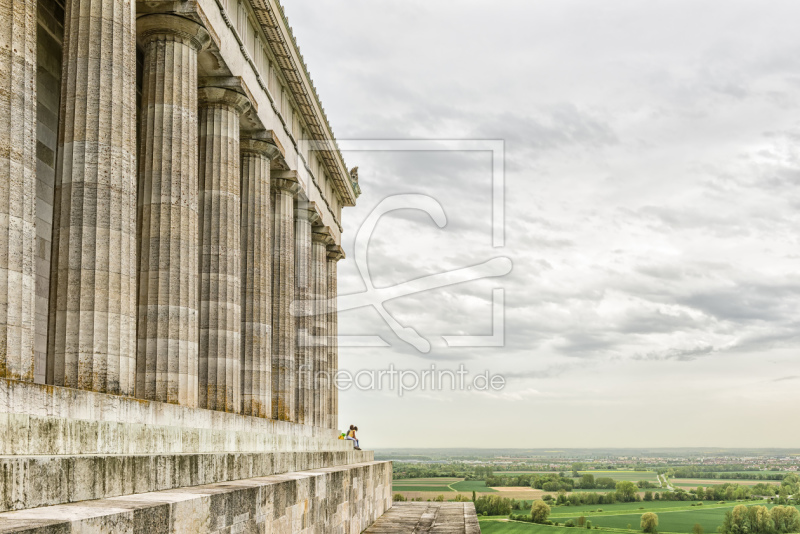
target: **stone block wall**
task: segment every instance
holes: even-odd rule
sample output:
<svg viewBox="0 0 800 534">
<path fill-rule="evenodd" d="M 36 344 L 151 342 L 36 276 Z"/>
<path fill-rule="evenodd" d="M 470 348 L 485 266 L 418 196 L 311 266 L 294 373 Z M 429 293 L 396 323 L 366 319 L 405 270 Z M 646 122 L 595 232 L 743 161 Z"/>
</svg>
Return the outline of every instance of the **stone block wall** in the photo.
<svg viewBox="0 0 800 534">
<path fill-rule="evenodd" d="M 12 512 L 0 513 L 0 533 L 19 533 L 42 534 L 76 532 L 111 532 L 123 534 L 167 534 L 248 533 L 359 534 L 391 507 L 391 462 L 370 462 L 366 463 L 241 480 L 234 482 L 148 493 Z"/>
</svg>

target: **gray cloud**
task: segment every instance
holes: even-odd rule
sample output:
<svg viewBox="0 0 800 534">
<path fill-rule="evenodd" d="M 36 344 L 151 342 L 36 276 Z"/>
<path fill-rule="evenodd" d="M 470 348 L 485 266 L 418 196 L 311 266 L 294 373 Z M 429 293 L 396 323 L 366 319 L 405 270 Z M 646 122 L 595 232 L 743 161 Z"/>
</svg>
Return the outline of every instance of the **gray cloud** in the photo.
<svg viewBox="0 0 800 534">
<path fill-rule="evenodd" d="M 385 196 L 416 192 L 437 198 L 447 214 L 448 226 L 439 230 L 425 214 L 406 210 L 388 215 L 371 239 L 369 265 L 377 286 L 385 286 L 506 255 L 514 261 L 514 271 L 504 278 L 456 285 L 388 302 L 385 307 L 400 321 L 430 339 L 434 349 L 425 356 L 399 340 L 373 310 L 346 312 L 339 321 L 342 334 L 379 334 L 392 345 L 386 349 L 342 349 L 344 366 L 458 364 L 505 373 L 512 388 L 535 389 L 548 404 L 536 417 L 568 443 L 585 444 L 586 436 L 600 436 L 604 443 L 637 444 L 642 437 L 622 430 L 630 418 L 648 416 L 647 407 L 668 414 L 686 398 L 704 410 L 681 410 L 679 428 L 707 428 L 710 414 L 763 412 L 777 401 L 796 402 L 795 376 L 783 371 L 796 360 L 800 328 L 800 118 L 800 38 L 795 28 L 800 4 L 786 0 L 771 1 L 769 9 L 750 1 L 677 0 L 652 2 L 567 0 L 556 5 L 504 0 L 491 4 L 470 0 L 458 4 L 437 1 L 297 0 L 286 7 L 337 136 L 344 139 L 504 139 L 506 150 L 506 247 L 492 247 L 490 157 L 481 153 L 346 153 L 347 162 L 360 167 L 362 194 L 357 207 L 344 210 L 344 245 L 351 254 L 356 227 Z M 517 432 L 502 436 L 509 445 L 553 444 L 519 426 L 539 397 L 520 395 L 513 403 L 463 397 L 443 408 L 433 444 L 450 444 L 481 415 Z M 425 423 L 430 405 L 408 401 L 401 406 L 356 393 L 342 398 L 344 408 L 361 414 L 392 445 L 411 439 L 403 429 Z M 441 335 L 491 333 L 491 293 L 496 286 L 505 290 L 505 346 L 448 349 Z M 340 263 L 340 291 L 359 291 L 362 285 L 352 261 Z M 584 416 L 601 403 L 627 406 L 624 415 L 604 414 L 602 428 Z M 745 442 L 722 423 L 709 438 L 715 444 Z M 657 445 L 697 443 L 698 435 L 676 430 Z M 717 396 L 716 385 L 738 394 Z M 800 439 L 800 430 L 785 439 Z"/>
</svg>

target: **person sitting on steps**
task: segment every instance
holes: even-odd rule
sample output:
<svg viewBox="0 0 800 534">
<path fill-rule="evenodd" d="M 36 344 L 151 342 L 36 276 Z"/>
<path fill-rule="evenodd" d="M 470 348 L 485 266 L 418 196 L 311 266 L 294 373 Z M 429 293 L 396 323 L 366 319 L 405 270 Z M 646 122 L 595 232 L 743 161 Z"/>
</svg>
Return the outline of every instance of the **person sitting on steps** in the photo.
<svg viewBox="0 0 800 534">
<path fill-rule="evenodd" d="M 345 439 L 350 440 L 355 442 L 354 447 L 355 450 L 361 450 L 359 446 L 359 442 L 357 438 L 356 437 L 356 432 L 358 429 L 355 425 L 351 425 L 349 430 Z"/>
</svg>

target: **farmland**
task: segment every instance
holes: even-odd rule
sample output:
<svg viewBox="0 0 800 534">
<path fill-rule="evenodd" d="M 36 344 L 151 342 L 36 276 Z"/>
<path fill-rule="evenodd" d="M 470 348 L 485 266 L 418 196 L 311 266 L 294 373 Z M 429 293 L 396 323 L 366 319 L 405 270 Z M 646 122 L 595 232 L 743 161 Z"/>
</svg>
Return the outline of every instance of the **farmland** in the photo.
<svg viewBox="0 0 800 534">
<path fill-rule="evenodd" d="M 677 478 L 669 480 L 671 485 L 687 489 L 693 489 L 699 486 L 720 485 L 728 483 L 733 483 L 745 486 L 753 486 L 759 484 L 770 484 L 780 486 L 780 481 L 772 481 L 745 479 L 683 479 Z"/>
<path fill-rule="evenodd" d="M 726 513 L 739 503 L 692 505 L 686 502 L 658 502 L 642 503 L 641 502 L 600 506 L 586 506 L 554 507 L 550 516 L 551 521 L 563 524 L 570 519 L 576 522 L 581 515 L 594 526 L 604 530 L 618 532 L 641 532 L 639 526 L 642 513 L 653 512 L 659 516 L 659 532 L 663 534 L 670 533 L 692 533 L 695 524 L 702 526 L 705 532 L 714 533 L 722 522 Z M 500 517 L 480 518 L 482 532 L 492 534 L 565 534 L 567 530 L 575 534 L 579 529 L 508 521 Z"/>
<path fill-rule="evenodd" d="M 393 481 L 393 492 L 436 492 L 443 493 L 456 491 L 449 485 L 462 482 L 463 478 L 435 477 L 433 478 L 425 478 L 401 479 Z"/>
</svg>

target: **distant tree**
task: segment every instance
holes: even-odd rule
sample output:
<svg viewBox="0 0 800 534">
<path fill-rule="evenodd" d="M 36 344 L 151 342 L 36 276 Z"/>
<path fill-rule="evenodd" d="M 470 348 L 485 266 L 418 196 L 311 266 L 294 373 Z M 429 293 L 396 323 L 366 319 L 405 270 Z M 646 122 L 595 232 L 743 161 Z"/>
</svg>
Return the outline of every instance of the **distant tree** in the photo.
<svg viewBox="0 0 800 534">
<path fill-rule="evenodd" d="M 653 492 L 648 490 L 649 491 L 645 491 L 644 496 L 644 501 L 653 501 Z"/>
<path fill-rule="evenodd" d="M 475 502 L 476 498 L 476 492 L 474 489 L 472 492 L 472 502 Z"/>
<path fill-rule="evenodd" d="M 637 494 L 637 486 L 633 482 L 629 481 L 621 481 L 616 484 L 616 491 L 618 500 L 625 502 L 630 502 L 634 501 Z"/>
<path fill-rule="evenodd" d="M 441 494 L 439 495 L 432 500 L 435 502 L 444 502 L 445 500 L 444 495 Z"/>
<path fill-rule="evenodd" d="M 594 475 L 586 473 L 582 475 L 580 485 L 581 488 L 586 489 L 591 489 L 595 488 L 596 484 Z"/>
<path fill-rule="evenodd" d="M 591 521 L 587 521 L 585 527 L 586 525 L 586 529 L 592 529 L 592 523 Z"/>
<path fill-rule="evenodd" d="M 661 494 L 657 492 L 654 495 L 654 500 L 660 500 L 661 498 Z"/>
<path fill-rule="evenodd" d="M 572 466 L 572 477 L 577 478 L 581 476 L 580 473 L 581 470 L 585 469 L 585 464 L 583 463 L 577 462 L 579 463 L 573 463 Z"/>
<path fill-rule="evenodd" d="M 775 531 L 781 534 L 800 532 L 800 512 L 794 506 L 776 506 L 769 511 L 774 525 Z"/>
<path fill-rule="evenodd" d="M 701 524 L 696 523 L 693 527 L 693 534 L 704 534 L 704 529 Z"/>
<path fill-rule="evenodd" d="M 616 485 L 616 481 L 612 478 L 606 477 L 601 477 L 596 479 L 596 487 L 603 489 L 615 489 Z"/>
<path fill-rule="evenodd" d="M 641 528 L 644 533 L 651 534 L 656 534 L 659 521 L 658 517 L 655 513 L 649 512 L 643 514 L 641 518 Z"/>
<path fill-rule="evenodd" d="M 703 500 L 705 497 L 705 491 L 703 487 L 704 486 L 698 486 L 695 493 L 698 500 Z"/>
<path fill-rule="evenodd" d="M 586 520 L 585 516 L 580 516 L 577 521 L 577 526 L 580 527 L 584 527 L 586 522 Z"/>
<path fill-rule="evenodd" d="M 395 493 L 393 497 L 393 501 L 396 502 L 403 502 L 407 501 L 407 499 L 403 494 L 399 493 Z"/>
<path fill-rule="evenodd" d="M 535 523 L 542 524 L 546 522 L 551 512 L 551 507 L 546 503 L 542 500 L 536 500 L 532 502 L 531 511 L 531 520 Z"/>
</svg>

